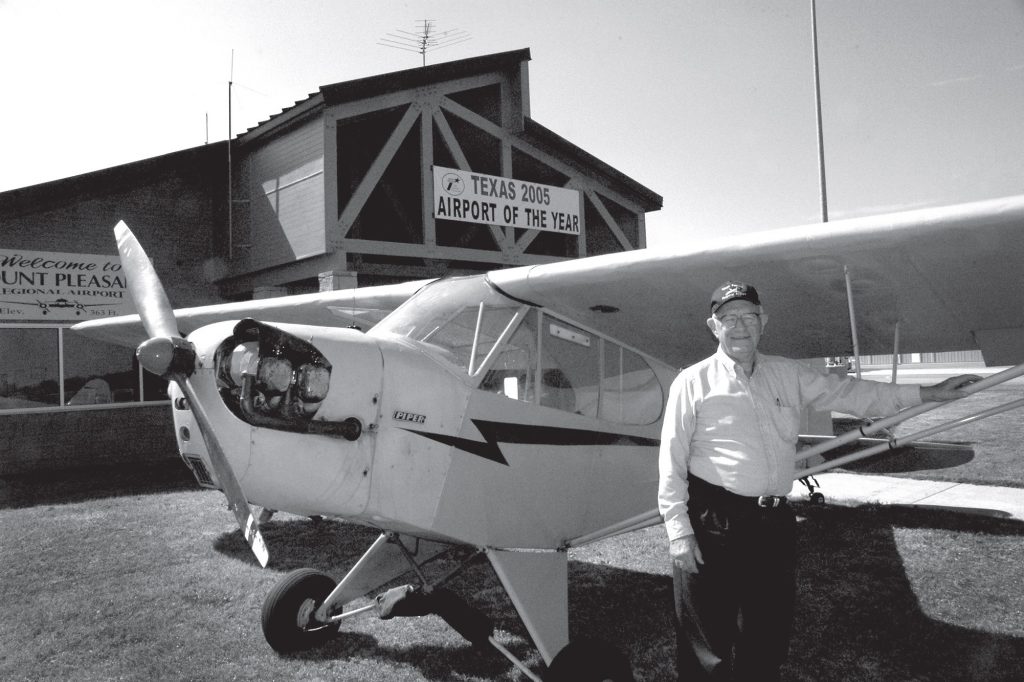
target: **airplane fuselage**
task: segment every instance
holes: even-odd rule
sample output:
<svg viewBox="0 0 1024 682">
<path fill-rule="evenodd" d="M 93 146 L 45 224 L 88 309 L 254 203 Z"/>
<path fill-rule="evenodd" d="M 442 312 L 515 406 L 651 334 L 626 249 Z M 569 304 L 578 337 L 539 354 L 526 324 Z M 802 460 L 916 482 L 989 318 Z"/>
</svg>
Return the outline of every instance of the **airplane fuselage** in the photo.
<svg viewBox="0 0 1024 682">
<path fill-rule="evenodd" d="M 188 337 L 197 349 L 199 367 L 190 380 L 221 435 L 222 446 L 250 503 L 303 515 L 327 515 L 427 538 L 495 547 L 558 548 L 575 539 L 656 507 L 657 443 L 664 393 L 675 371 L 582 328 L 495 293 L 479 278 L 467 278 L 445 291 L 451 280 L 428 287 L 443 304 L 410 306 L 404 314 L 426 316 L 426 320 L 408 322 L 399 308 L 395 324 L 383 323 L 366 334 L 350 329 L 263 324 L 251 320 L 219 323 L 199 329 Z M 184 400 L 173 400 L 179 451 L 203 483 L 217 488 L 200 432 Z"/>
</svg>

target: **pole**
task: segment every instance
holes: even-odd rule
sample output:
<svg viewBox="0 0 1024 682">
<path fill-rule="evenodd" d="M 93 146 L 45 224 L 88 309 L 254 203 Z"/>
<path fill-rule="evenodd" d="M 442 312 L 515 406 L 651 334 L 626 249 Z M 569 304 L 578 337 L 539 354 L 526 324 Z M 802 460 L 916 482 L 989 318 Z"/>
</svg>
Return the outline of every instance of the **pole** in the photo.
<svg viewBox="0 0 1024 682">
<path fill-rule="evenodd" d="M 897 382 L 897 378 L 899 358 L 899 340 L 900 322 L 898 319 L 895 325 L 894 342 L 891 376 L 891 383 L 896 384 Z"/>
<path fill-rule="evenodd" d="M 822 222 L 828 222 L 828 214 L 826 180 L 824 152 L 820 82 L 818 42 L 816 16 L 816 0 L 811 0 L 812 40 L 813 68 L 815 99 L 817 143 L 819 178 L 819 193 Z"/>
<path fill-rule="evenodd" d="M 228 256 L 229 261 L 233 260 L 233 222 L 232 159 L 231 139 L 232 135 L 232 91 L 233 69 L 233 48 L 231 54 L 231 65 L 228 86 L 228 123 L 227 146 L 227 206 Z"/>
</svg>

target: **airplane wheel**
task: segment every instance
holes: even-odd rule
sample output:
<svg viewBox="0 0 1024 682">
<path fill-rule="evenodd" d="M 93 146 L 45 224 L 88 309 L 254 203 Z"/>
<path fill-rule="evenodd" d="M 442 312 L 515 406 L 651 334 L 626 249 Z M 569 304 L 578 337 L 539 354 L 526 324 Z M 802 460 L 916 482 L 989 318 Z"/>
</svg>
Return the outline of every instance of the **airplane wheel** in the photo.
<svg viewBox="0 0 1024 682">
<path fill-rule="evenodd" d="M 626 656 L 607 643 L 594 639 L 582 639 L 570 643 L 559 652 L 552 661 L 543 679 L 547 682 L 635 682 L 631 667 Z"/>
<path fill-rule="evenodd" d="M 825 496 L 819 492 L 815 492 L 810 495 L 810 502 L 816 505 L 825 505 Z"/>
<path fill-rule="evenodd" d="M 277 583 L 267 596 L 262 607 L 262 628 L 266 641 L 278 653 L 291 653 L 320 646 L 337 634 L 337 625 L 321 625 L 314 620 L 314 613 L 337 584 L 330 576 L 311 569 L 298 569 L 289 573 Z"/>
</svg>

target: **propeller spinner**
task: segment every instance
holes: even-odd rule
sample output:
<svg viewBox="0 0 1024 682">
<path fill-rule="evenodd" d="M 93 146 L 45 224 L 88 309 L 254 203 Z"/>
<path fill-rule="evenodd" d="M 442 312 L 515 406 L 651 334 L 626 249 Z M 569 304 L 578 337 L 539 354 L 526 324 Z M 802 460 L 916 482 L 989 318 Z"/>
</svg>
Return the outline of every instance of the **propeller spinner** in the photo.
<svg viewBox="0 0 1024 682">
<path fill-rule="evenodd" d="M 157 274 L 144 250 L 126 224 L 121 220 L 115 227 L 115 235 L 129 290 L 138 310 L 149 339 L 141 344 L 137 350 L 137 356 L 141 365 L 147 370 L 176 383 L 188 401 L 207 447 L 213 469 L 246 540 L 261 565 L 266 568 L 269 558 L 268 551 L 248 502 L 220 444 L 210 421 L 189 380 L 195 369 L 196 354 L 193 345 L 179 335 L 173 311 Z"/>
</svg>

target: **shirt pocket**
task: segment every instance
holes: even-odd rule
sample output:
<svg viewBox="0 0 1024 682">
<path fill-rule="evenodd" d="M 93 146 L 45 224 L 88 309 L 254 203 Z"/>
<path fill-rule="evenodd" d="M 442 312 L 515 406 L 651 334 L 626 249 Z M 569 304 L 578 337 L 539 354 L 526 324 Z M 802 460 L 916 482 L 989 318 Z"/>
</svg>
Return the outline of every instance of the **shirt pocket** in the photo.
<svg viewBox="0 0 1024 682">
<path fill-rule="evenodd" d="M 796 443 L 798 439 L 799 431 L 802 415 L 802 409 L 798 407 L 793 407 L 782 405 L 772 405 L 769 410 L 776 432 L 779 434 L 780 438 L 789 443 Z"/>
</svg>

